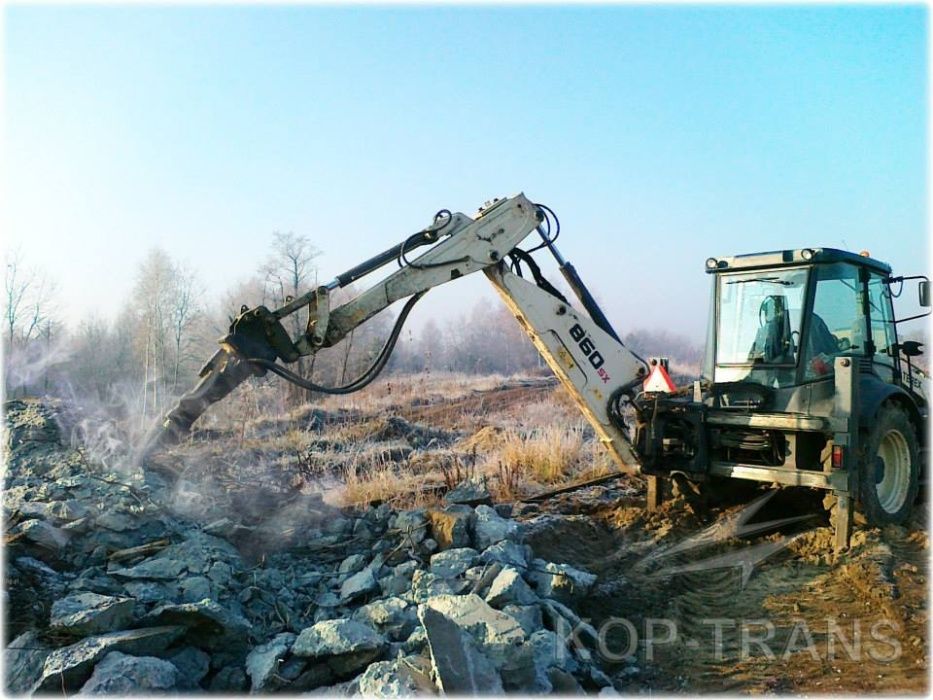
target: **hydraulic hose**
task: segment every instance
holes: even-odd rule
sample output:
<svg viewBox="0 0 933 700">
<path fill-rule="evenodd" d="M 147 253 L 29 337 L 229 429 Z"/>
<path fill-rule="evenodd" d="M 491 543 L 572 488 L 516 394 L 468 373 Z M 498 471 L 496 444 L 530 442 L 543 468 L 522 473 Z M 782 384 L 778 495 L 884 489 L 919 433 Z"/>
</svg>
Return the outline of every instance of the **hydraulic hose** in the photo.
<svg viewBox="0 0 933 700">
<path fill-rule="evenodd" d="M 327 387 L 313 382 L 302 377 L 276 362 L 261 358 L 249 358 L 247 362 L 270 371 L 295 385 L 310 391 L 315 391 L 326 394 L 337 395 L 343 395 L 353 393 L 360 390 L 375 380 L 384 368 L 388 361 L 396 344 L 408 315 L 414 306 L 426 292 L 419 292 L 408 299 L 400 313 L 387 340 L 373 364 L 358 378 L 346 385 L 337 387 Z"/>
</svg>

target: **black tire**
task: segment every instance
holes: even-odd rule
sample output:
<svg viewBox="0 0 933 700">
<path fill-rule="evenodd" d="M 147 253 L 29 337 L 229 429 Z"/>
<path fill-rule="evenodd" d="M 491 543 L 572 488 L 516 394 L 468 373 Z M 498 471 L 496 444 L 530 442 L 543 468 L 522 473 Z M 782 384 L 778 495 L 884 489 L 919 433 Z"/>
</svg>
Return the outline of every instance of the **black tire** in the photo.
<svg viewBox="0 0 933 700">
<path fill-rule="evenodd" d="M 859 506 L 869 525 L 876 526 L 904 523 L 910 515 L 919 490 L 919 450 L 915 427 L 905 410 L 893 404 L 885 404 L 880 408 L 871 428 L 863 437 L 862 456 L 859 466 Z"/>
</svg>

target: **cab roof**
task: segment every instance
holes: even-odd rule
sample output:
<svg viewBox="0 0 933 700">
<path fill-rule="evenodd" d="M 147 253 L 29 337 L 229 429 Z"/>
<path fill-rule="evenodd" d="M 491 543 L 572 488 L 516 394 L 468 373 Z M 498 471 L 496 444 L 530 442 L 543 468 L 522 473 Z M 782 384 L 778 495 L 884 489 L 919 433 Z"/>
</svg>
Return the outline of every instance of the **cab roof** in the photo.
<svg viewBox="0 0 933 700">
<path fill-rule="evenodd" d="M 810 248 L 785 250 L 707 259 L 706 273 L 718 273 L 730 271 L 780 267 L 784 266 L 843 262 L 865 267 L 889 276 L 892 270 L 888 264 L 873 258 L 838 249 L 814 247 Z"/>
</svg>

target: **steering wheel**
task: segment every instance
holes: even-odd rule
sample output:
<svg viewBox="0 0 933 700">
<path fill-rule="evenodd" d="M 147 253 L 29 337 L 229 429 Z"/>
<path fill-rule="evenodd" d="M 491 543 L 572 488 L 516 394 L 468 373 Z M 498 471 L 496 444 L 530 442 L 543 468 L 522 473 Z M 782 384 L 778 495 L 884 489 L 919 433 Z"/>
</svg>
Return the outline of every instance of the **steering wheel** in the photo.
<svg viewBox="0 0 933 700">
<path fill-rule="evenodd" d="M 769 309 L 769 303 L 772 307 L 774 303 L 770 297 L 766 297 L 760 304 L 759 313 L 759 323 L 760 327 L 766 326 Z"/>
</svg>

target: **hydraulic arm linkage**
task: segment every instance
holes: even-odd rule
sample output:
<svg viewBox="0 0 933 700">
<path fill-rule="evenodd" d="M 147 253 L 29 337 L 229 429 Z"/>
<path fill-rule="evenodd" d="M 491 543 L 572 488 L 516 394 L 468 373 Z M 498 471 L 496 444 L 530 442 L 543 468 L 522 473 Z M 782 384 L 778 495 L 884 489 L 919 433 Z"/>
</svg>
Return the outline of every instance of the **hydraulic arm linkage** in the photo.
<svg viewBox="0 0 933 700">
<path fill-rule="evenodd" d="M 270 371 L 303 388 L 324 393 L 341 394 L 355 392 L 373 381 L 387 363 L 406 319 L 414 304 L 431 288 L 482 269 L 558 377 L 569 390 L 605 445 L 621 464 L 634 465 L 636 460 L 626 437 L 618 406 L 643 379 L 646 364 L 622 344 L 573 267 L 562 258 L 554 245 L 560 224 L 550 210 L 520 195 L 487 203 L 474 218 L 445 210 L 438 212 L 432 224 L 402 242 L 273 311 L 263 306 L 241 309 L 213 357 L 201 368 L 199 385 L 184 395 L 146 440 L 140 458 L 161 446 L 178 442 L 210 405 L 222 399 L 247 378 Z M 404 298 L 408 298 L 383 348 L 370 368 L 354 381 L 342 387 L 322 387 L 283 366 L 334 345 L 383 309 Z M 587 314 L 579 313 L 542 275 L 530 252 L 546 247 L 554 254 L 562 272 Z M 337 308 L 331 308 L 331 293 L 397 260 L 400 269 Z M 309 311 L 306 329 L 296 338 L 291 338 L 281 320 L 305 308 Z M 518 244 L 535 230 L 543 241 L 529 251 L 518 248 Z M 411 260 L 412 252 L 428 245 L 430 249 Z"/>
</svg>

